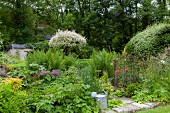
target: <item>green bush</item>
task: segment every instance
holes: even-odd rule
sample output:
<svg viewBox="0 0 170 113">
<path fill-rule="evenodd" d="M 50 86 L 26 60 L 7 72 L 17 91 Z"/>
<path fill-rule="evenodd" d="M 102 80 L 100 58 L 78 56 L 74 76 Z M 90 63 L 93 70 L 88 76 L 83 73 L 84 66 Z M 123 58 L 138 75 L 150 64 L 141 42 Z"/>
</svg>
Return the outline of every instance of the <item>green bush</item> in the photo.
<svg viewBox="0 0 170 113">
<path fill-rule="evenodd" d="M 27 55 L 26 60 L 27 65 L 32 64 L 34 64 L 43 65 L 47 70 L 58 69 L 61 67 L 61 64 L 63 60 L 64 55 L 62 54 L 64 53 L 58 50 L 54 50 L 50 49 L 46 52 L 44 52 L 44 50 L 39 51 L 38 49 L 38 51 L 34 51 L 34 52 Z"/>
<path fill-rule="evenodd" d="M 168 46 L 169 43 L 170 45 L 170 33 L 169 35 L 170 29 L 170 24 L 160 23 L 162 24 L 156 24 L 152 26 L 147 27 L 144 31 L 140 32 L 133 37 L 127 44 L 125 48 L 125 51 L 130 54 L 135 55 L 142 58 L 151 55 L 156 55 L 158 53 L 163 51 L 166 46 Z"/>
<path fill-rule="evenodd" d="M 88 45 L 87 43 L 86 45 L 81 47 L 81 49 L 79 49 L 75 54 L 79 57 L 77 58 L 84 59 L 90 58 L 90 57 L 92 53 L 94 48 L 93 47 Z"/>
<path fill-rule="evenodd" d="M 37 42 L 35 43 L 28 44 L 26 45 L 31 46 L 36 50 L 48 50 L 49 48 L 48 41 L 46 40 L 44 41 Z"/>
<path fill-rule="evenodd" d="M 141 88 L 139 83 L 133 83 L 129 85 L 128 85 L 126 89 L 126 95 L 127 97 L 131 97 L 134 96 L 136 91 L 140 90 L 140 88 Z"/>
<path fill-rule="evenodd" d="M 0 55 L 0 64 L 17 64 L 22 63 L 24 62 L 20 60 L 19 56 L 12 56 L 7 54 L 3 52 L 1 52 Z"/>
<path fill-rule="evenodd" d="M 125 94 L 125 92 L 123 88 L 119 90 L 117 90 L 113 93 L 115 97 L 123 97 Z"/>
<path fill-rule="evenodd" d="M 112 52 L 110 53 L 104 50 L 100 51 L 99 52 L 97 51 L 93 51 L 93 52 L 90 58 L 93 60 L 94 65 L 98 71 L 101 71 L 101 75 L 99 76 L 102 76 L 104 72 L 108 73 L 109 78 L 110 77 L 113 76 L 113 72 L 114 74 L 113 69 L 113 60 L 117 55 L 114 51 L 112 54 Z"/>
<path fill-rule="evenodd" d="M 61 67 L 65 69 L 67 69 L 72 66 L 76 64 L 74 63 L 76 63 L 77 59 L 73 54 L 69 54 L 68 56 L 64 56 Z"/>
<path fill-rule="evenodd" d="M 160 80 L 162 81 L 158 80 L 159 81 L 153 80 L 145 80 L 147 81 L 143 82 L 144 83 L 140 85 L 142 86 L 139 88 L 143 90 L 136 90 L 134 94 L 134 96 L 132 96 L 132 99 L 135 101 L 140 102 L 138 103 L 149 102 L 169 102 L 170 100 L 169 85 L 164 81 L 166 80 Z"/>
<path fill-rule="evenodd" d="M 114 108 L 118 106 L 125 106 L 127 104 L 122 101 L 117 99 L 111 99 L 113 100 L 108 100 L 108 107 L 110 108 Z"/>
<path fill-rule="evenodd" d="M 82 78 L 84 84 L 88 85 L 92 86 L 90 87 L 91 91 L 95 91 L 97 92 L 101 90 L 100 84 L 99 81 L 98 76 L 95 65 L 94 64 L 92 61 L 93 60 L 79 60 L 78 62 L 77 60 L 77 65 L 78 63 L 77 67 L 80 71 L 80 75 Z"/>
</svg>

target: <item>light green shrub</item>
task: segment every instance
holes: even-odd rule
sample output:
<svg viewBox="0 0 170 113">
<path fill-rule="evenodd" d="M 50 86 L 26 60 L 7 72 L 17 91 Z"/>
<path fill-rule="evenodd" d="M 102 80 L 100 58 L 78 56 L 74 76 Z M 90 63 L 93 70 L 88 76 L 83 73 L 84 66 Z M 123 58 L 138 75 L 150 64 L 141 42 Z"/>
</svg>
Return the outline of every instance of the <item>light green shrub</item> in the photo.
<svg viewBox="0 0 170 113">
<path fill-rule="evenodd" d="M 125 50 L 126 52 L 131 54 L 134 55 L 141 57 L 145 57 L 149 55 L 155 55 L 160 52 L 162 52 L 164 48 L 170 44 L 170 33 L 169 35 L 170 29 L 170 24 L 160 23 L 162 24 L 156 24 L 152 26 L 147 27 L 144 31 L 140 32 L 133 37 L 127 44 L 125 48 Z"/>
</svg>

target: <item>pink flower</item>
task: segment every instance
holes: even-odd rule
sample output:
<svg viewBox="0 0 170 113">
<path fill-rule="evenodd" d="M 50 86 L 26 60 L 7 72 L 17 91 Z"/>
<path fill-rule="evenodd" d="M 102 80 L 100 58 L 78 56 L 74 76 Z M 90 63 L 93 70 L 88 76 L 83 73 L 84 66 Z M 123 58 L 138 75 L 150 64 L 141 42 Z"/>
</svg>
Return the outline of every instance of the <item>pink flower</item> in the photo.
<svg viewBox="0 0 170 113">
<path fill-rule="evenodd" d="M 121 71 L 120 70 L 116 70 L 116 73 L 120 73 Z"/>
<path fill-rule="evenodd" d="M 124 72 L 128 72 L 128 68 L 126 68 L 125 67 Z"/>
</svg>

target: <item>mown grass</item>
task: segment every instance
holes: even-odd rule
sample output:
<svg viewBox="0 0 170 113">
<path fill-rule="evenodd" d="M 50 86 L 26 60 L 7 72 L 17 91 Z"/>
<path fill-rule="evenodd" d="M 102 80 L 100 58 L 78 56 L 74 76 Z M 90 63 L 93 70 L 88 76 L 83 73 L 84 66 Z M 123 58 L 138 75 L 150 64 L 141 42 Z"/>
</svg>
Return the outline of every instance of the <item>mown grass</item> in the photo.
<svg viewBox="0 0 170 113">
<path fill-rule="evenodd" d="M 137 112 L 138 113 L 170 113 L 170 105 L 165 105 L 167 106 L 161 106 L 156 108 L 150 109 L 145 110 Z"/>
</svg>

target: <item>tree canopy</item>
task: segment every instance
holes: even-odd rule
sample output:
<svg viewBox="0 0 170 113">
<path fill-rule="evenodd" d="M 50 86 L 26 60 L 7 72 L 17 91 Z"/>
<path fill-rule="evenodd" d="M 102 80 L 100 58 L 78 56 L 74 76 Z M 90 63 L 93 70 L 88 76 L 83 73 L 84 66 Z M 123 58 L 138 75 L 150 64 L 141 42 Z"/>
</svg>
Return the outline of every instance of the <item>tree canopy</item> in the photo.
<svg viewBox="0 0 170 113">
<path fill-rule="evenodd" d="M 41 38 L 48 34 L 54 34 L 57 29 L 66 30 L 74 30 L 82 35 L 86 37 L 88 44 L 95 47 L 99 49 L 106 48 L 110 50 L 114 50 L 118 52 L 121 52 L 126 44 L 130 39 L 133 36 L 138 32 L 143 30 L 149 25 L 156 23 L 162 22 L 168 20 L 169 12 L 167 7 L 168 3 L 166 0 L 37 0 L 14 0 L 1 0 L 0 5 L 2 7 L 0 10 L 0 17 L 3 23 L 0 25 L 0 29 L 3 35 L 3 39 L 6 40 L 6 43 L 25 43 L 33 41 L 37 41 Z M 46 23 L 46 29 L 37 29 L 37 26 L 41 23 Z"/>
</svg>

